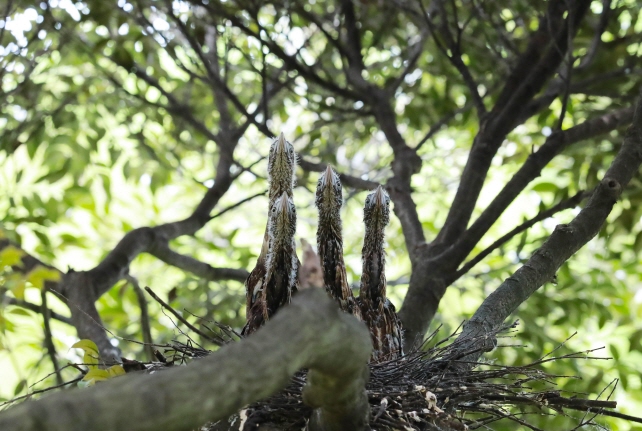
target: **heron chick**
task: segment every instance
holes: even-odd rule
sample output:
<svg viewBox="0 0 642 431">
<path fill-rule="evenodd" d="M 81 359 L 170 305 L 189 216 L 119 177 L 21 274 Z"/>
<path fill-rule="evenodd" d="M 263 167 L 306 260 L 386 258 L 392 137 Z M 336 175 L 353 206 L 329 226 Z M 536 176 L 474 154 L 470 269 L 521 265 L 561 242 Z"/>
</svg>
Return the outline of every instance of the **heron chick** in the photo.
<svg viewBox="0 0 642 431">
<path fill-rule="evenodd" d="M 247 322 L 243 330 L 243 335 L 248 335 L 254 332 L 275 314 L 279 308 L 291 302 L 292 294 L 297 291 L 297 285 L 299 262 L 296 252 L 295 236 L 296 228 L 296 210 L 291 197 L 290 199 L 285 191 L 275 202 L 270 211 L 268 231 L 268 247 L 265 262 L 265 275 L 258 290 L 253 293 L 253 303 L 249 310 L 247 317 Z"/>
<path fill-rule="evenodd" d="M 390 197 L 380 185 L 376 190 L 370 193 L 366 198 L 364 209 L 365 236 L 362 252 L 362 274 L 360 286 L 360 294 L 358 300 L 363 318 L 370 331 L 374 348 L 371 357 L 371 362 L 380 362 L 395 359 L 403 355 L 402 346 L 402 332 L 401 325 L 394 306 L 386 297 L 385 257 L 384 244 L 385 228 L 389 222 L 390 212 Z"/>
<path fill-rule="evenodd" d="M 342 223 L 340 215 L 340 209 L 343 203 L 341 179 L 329 164 L 320 177 L 317 185 L 315 201 L 318 211 L 317 246 L 323 274 L 324 283 L 326 290 L 338 303 L 342 310 L 361 319 L 360 309 L 356 305 L 355 299 L 348 283 L 343 254 Z"/>
</svg>

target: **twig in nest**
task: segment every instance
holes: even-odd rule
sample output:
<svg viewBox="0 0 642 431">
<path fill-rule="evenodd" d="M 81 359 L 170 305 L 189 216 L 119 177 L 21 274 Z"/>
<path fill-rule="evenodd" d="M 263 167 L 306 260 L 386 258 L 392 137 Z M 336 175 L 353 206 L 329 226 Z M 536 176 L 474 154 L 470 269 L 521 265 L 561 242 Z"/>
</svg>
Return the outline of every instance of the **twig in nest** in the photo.
<svg viewBox="0 0 642 431">
<path fill-rule="evenodd" d="M 192 331 L 209 341 L 216 345 L 221 346 L 226 344 L 225 340 L 221 337 L 217 335 L 216 338 L 214 338 L 203 332 L 191 324 L 184 318 L 174 309 L 168 304 L 161 299 L 146 285 L 145 289 L 152 297 L 155 300 L 171 313 L 181 322 L 185 325 Z"/>
</svg>

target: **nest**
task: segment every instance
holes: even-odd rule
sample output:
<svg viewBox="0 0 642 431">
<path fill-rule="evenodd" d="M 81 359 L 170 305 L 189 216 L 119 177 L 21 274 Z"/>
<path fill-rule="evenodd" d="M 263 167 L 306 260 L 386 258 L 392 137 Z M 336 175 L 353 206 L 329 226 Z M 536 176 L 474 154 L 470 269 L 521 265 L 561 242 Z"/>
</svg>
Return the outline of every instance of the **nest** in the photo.
<svg viewBox="0 0 642 431">
<path fill-rule="evenodd" d="M 422 348 L 399 359 L 370 366 L 370 378 L 367 388 L 371 409 L 370 425 L 373 430 L 458 430 L 493 429 L 490 425 L 500 420 L 511 421 L 522 428 L 540 429 L 527 422 L 530 415 L 566 416 L 573 419 L 577 429 L 586 426 L 600 426 L 593 420 L 602 414 L 632 420 L 638 419 L 607 410 L 616 407 L 616 402 L 609 400 L 617 382 L 612 382 L 602 393 L 611 388 L 605 400 L 582 399 L 579 393 L 560 392 L 553 381 L 560 377 L 576 377 L 551 375 L 541 370 L 541 365 L 547 362 L 575 359 L 609 359 L 592 356 L 594 350 L 559 356 L 546 356 L 526 366 L 504 366 L 487 362 L 467 363 L 465 357 L 476 352 L 462 351 L 461 344 L 456 341 L 457 332 L 437 342 L 435 331 L 427 340 Z M 302 402 L 302 389 L 306 380 L 306 371 L 302 370 L 295 375 L 287 387 L 267 399 L 254 403 L 226 420 L 204 426 L 202 431 L 229 430 L 303 430 L 312 410 Z M 175 342 L 164 351 L 166 363 L 183 362 L 192 358 L 207 356 L 210 352 L 189 343 Z M 508 338 L 515 324 L 490 335 L 500 338 Z M 228 342 L 235 338 L 229 331 L 219 327 Z M 503 347 L 520 348 L 511 345 Z"/>
</svg>

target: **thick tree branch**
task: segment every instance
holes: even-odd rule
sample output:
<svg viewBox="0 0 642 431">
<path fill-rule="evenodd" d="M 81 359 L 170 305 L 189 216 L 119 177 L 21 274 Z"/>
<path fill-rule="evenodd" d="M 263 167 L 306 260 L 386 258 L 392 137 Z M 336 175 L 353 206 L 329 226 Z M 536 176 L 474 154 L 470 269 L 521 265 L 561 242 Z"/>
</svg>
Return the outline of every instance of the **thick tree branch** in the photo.
<svg viewBox="0 0 642 431">
<path fill-rule="evenodd" d="M 28 401 L 0 413 L 0 429 L 30 431 L 81 431 L 89 430 L 114 431 L 156 431 L 160 429 L 167 431 L 191 430 L 208 422 L 225 418 L 252 402 L 265 398 L 286 385 L 293 374 L 301 368 L 309 368 L 309 378 L 304 397 L 315 409 L 311 426 L 326 430 L 364 430 L 368 420 L 368 403 L 365 387 L 367 361 L 372 348 L 367 328 L 351 316 L 341 312 L 322 290 L 309 289 L 299 293 L 290 305 L 282 309 L 258 332 L 245 340 L 226 346 L 207 357 L 184 367 L 178 367 L 151 375 L 130 375 L 114 379 L 86 389 L 68 391 L 36 401 Z"/>
<path fill-rule="evenodd" d="M 100 350 L 102 359 L 108 363 L 119 361 L 119 350 L 111 345 L 94 303 L 117 282 L 127 275 L 130 263 L 141 253 L 161 250 L 173 239 L 183 235 L 192 235 L 209 221 L 211 211 L 231 185 L 232 177 L 229 170 L 232 163 L 232 156 L 222 146 L 214 185 L 209 189 L 191 216 L 183 220 L 153 227 L 138 228 L 126 234 L 111 252 L 94 269 L 79 272 L 71 271 L 64 276 L 57 289 L 51 289 L 61 296 L 68 299 L 73 321 L 80 338 L 88 338 L 95 342 Z M 232 275 L 239 279 L 241 274 L 229 273 Z M 215 275 L 222 279 L 222 272 Z M 168 259 L 177 257 L 171 254 Z"/>
<path fill-rule="evenodd" d="M 417 246 L 425 242 L 425 238 L 422 225 L 417 212 L 416 205 L 412 197 L 411 180 L 412 176 L 420 171 L 423 162 L 416 152 L 408 146 L 397 128 L 396 116 L 389 99 L 384 91 L 380 90 L 375 93 L 378 101 L 372 105 L 374 116 L 387 139 L 394 153 L 394 159 L 392 163 L 392 169 L 394 176 L 387 182 L 386 187 L 394 204 L 394 212 L 400 221 L 406 245 L 411 261 L 415 260 Z"/>
<path fill-rule="evenodd" d="M 633 117 L 633 107 L 626 107 L 586 121 L 565 131 L 553 133 L 537 151 L 531 154 L 517 172 L 512 177 L 496 197 L 482 213 L 479 217 L 454 245 L 439 258 L 441 259 L 461 262 L 472 250 L 479 241 L 520 193 L 525 189 L 528 184 L 539 176 L 543 168 L 557 155 L 570 145 L 611 131 L 630 123 Z"/>
<path fill-rule="evenodd" d="M 549 2 L 549 10 L 546 16 L 541 20 L 539 28 L 533 35 L 526 51 L 520 58 L 516 67 L 509 78 L 493 109 L 481 123 L 479 132 L 475 139 L 457 191 L 444 225 L 435 242 L 446 244 L 453 243 L 466 229 L 487 175 L 492 159 L 506 136 L 517 124 L 516 120 L 526 105 L 541 89 L 547 80 L 555 73 L 564 57 L 568 44 L 569 31 L 574 35 L 590 3 L 590 0 L 578 0 L 572 3 L 573 10 L 565 21 L 562 17 L 566 3 L 561 0 Z"/>
<path fill-rule="evenodd" d="M 525 264 L 499 286 L 482 304 L 465 327 L 458 339 L 463 340 L 471 340 L 496 328 L 527 299 L 546 282 L 551 280 L 560 266 L 598 233 L 623 190 L 634 175 L 638 173 L 642 158 L 642 97 L 638 102 L 631 127 L 618 154 L 609 168 L 584 209 L 567 225 L 558 225 L 553 233 Z M 485 350 L 493 349 L 493 339 L 478 339 L 477 343 Z M 481 352 L 468 359 L 474 361 L 481 356 Z M 466 345 L 466 350 L 472 346 Z"/>
<path fill-rule="evenodd" d="M 227 280 L 234 280 L 243 282 L 250 273 L 243 269 L 223 268 L 214 267 L 204 262 L 202 262 L 190 256 L 180 254 L 172 250 L 167 243 L 158 243 L 148 252 L 167 264 L 177 267 L 190 272 L 204 279 L 212 281 Z"/>
<path fill-rule="evenodd" d="M 625 108 L 587 121 L 568 130 L 552 134 L 538 151 L 530 155 L 522 166 L 468 230 L 455 243 L 435 246 L 435 242 L 426 248 L 426 256 L 418 261 L 413 268 L 408 292 L 399 313 L 405 328 L 408 347 L 421 341 L 426 329 L 435 315 L 439 304 L 457 267 L 473 249 L 477 243 L 505 210 L 533 179 L 537 177 L 550 160 L 568 145 L 607 132 L 630 122 L 633 114 L 633 108 Z"/>
<path fill-rule="evenodd" d="M 6 238 L 0 238 L 0 251 L 1 251 L 8 247 L 12 247 L 18 249 L 21 255 L 21 260 L 20 264 L 12 268 L 26 274 L 38 266 L 41 266 L 52 270 L 57 271 L 62 274 L 58 269 L 54 267 L 43 262 L 37 258 L 31 255 L 24 250 L 18 245 Z"/>
</svg>

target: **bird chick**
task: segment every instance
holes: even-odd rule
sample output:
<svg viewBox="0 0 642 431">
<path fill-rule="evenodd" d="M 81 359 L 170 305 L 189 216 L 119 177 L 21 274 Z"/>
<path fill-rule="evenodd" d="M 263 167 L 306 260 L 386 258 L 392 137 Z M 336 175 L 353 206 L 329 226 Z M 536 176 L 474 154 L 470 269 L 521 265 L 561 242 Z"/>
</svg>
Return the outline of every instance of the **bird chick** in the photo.
<svg viewBox="0 0 642 431">
<path fill-rule="evenodd" d="M 374 349 L 370 361 L 374 363 L 395 359 L 403 355 L 402 346 L 402 329 L 394 306 L 386 297 L 384 234 L 385 228 L 389 222 L 390 212 L 389 205 L 390 199 L 384 188 L 380 186 L 368 195 L 365 202 L 364 211 L 365 237 L 362 252 L 362 274 L 358 301 L 363 318 L 370 331 Z"/>
<path fill-rule="evenodd" d="M 269 248 L 269 228 L 271 211 L 276 201 L 285 192 L 288 197 L 292 198 L 294 179 L 294 175 L 296 164 L 296 156 L 293 146 L 287 141 L 282 132 L 272 143 L 270 147 L 268 161 L 268 180 L 269 184 L 268 199 L 268 220 L 266 226 L 262 247 L 256 265 L 250 273 L 245 283 L 246 297 L 246 313 L 248 323 L 251 313 L 251 309 L 255 306 L 255 302 L 264 285 L 266 273 L 266 261 Z"/>
<path fill-rule="evenodd" d="M 326 290 L 338 303 L 342 310 L 361 319 L 360 309 L 356 305 L 354 297 L 348 283 L 343 254 L 342 223 L 340 215 L 340 209 L 343 202 L 341 181 L 336 173 L 329 164 L 320 177 L 317 185 L 315 202 L 318 210 L 317 246 L 323 274 L 324 283 Z"/>
<path fill-rule="evenodd" d="M 265 275 L 247 315 L 247 323 L 243 330 L 243 335 L 248 335 L 254 332 L 275 314 L 279 308 L 291 302 L 292 294 L 297 291 L 297 285 L 299 262 L 296 252 L 295 236 L 296 228 L 296 210 L 291 197 L 290 199 L 285 191 L 275 202 L 270 211 L 268 231 L 268 248 L 265 263 Z"/>
</svg>

